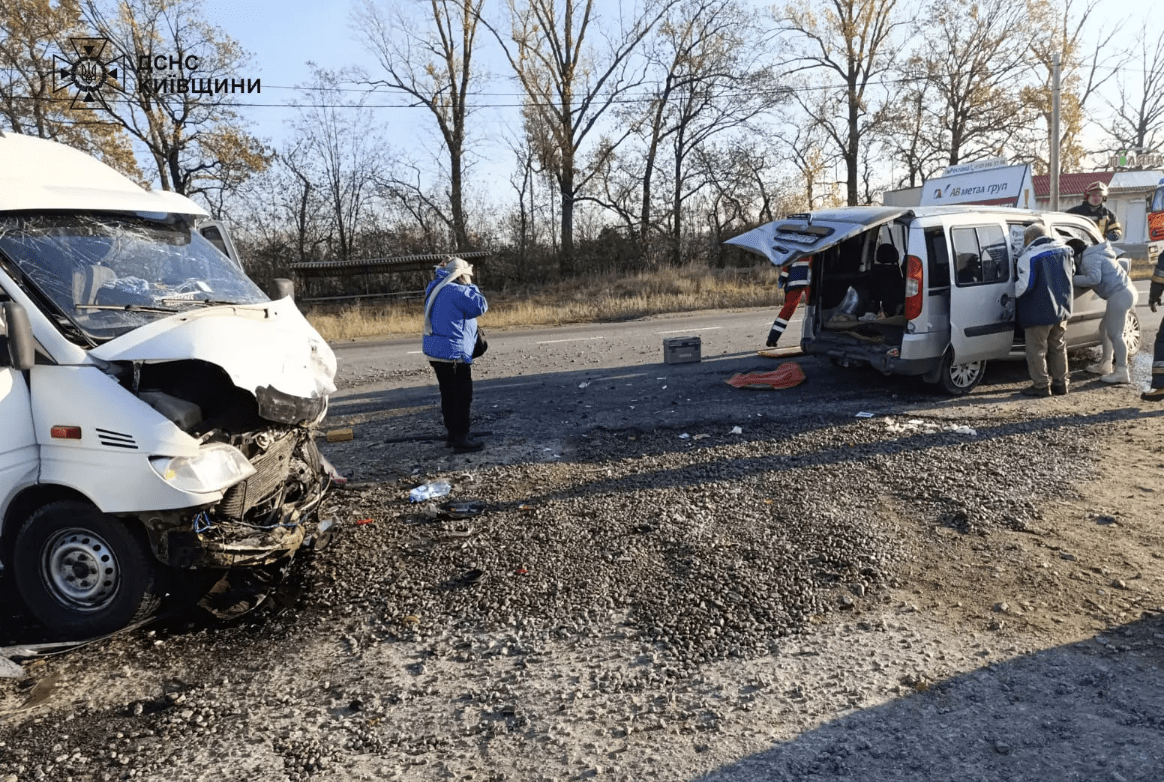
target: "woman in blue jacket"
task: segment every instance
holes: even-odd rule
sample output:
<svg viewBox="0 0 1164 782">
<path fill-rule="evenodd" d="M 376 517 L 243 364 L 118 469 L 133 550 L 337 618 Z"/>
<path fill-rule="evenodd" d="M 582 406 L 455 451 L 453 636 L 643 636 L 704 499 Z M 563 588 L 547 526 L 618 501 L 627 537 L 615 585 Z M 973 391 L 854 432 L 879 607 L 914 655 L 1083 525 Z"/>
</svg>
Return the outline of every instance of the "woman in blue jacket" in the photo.
<svg viewBox="0 0 1164 782">
<path fill-rule="evenodd" d="M 440 390 L 443 420 L 448 433 L 447 444 L 459 453 L 482 450 L 483 443 L 470 437 L 470 413 L 472 398 L 472 365 L 478 334 L 476 318 L 485 313 L 488 307 L 486 299 L 472 282 L 473 267 L 461 258 L 452 258 L 436 268 L 436 277 L 426 288 L 423 350 L 436 374 Z"/>
</svg>

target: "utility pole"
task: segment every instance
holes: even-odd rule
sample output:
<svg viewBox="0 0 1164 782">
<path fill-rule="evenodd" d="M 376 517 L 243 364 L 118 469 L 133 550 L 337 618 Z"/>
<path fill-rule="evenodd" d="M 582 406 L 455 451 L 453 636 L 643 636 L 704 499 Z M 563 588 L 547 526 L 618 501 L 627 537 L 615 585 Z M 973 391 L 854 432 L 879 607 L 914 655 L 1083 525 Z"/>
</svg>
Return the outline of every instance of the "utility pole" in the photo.
<svg viewBox="0 0 1164 782">
<path fill-rule="evenodd" d="M 1049 207 L 1051 211 L 1059 211 L 1059 195 L 1060 161 L 1059 155 L 1060 137 L 1060 53 L 1054 53 L 1052 64 L 1052 105 L 1049 171 L 1050 179 L 1050 194 Z"/>
</svg>

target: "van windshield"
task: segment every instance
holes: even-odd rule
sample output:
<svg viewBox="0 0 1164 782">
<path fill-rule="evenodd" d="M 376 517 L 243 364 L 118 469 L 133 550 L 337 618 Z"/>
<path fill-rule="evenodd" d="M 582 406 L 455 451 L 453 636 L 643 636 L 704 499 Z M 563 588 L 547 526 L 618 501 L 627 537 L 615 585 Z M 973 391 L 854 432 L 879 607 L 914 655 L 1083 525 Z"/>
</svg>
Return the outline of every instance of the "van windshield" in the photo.
<svg viewBox="0 0 1164 782">
<path fill-rule="evenodd" d="M 161 214 L 88 213 L 84 214 L 28 214 L 0 216 L 0 254 L 17 268 L 28 284 L 92 341 L 105 341 L 150 322 L 191 308 L 223 304 L 251 304 L 269 301 L 268 297 L 225 255 L 195 231 L 184 216 Z"/>
</svg>

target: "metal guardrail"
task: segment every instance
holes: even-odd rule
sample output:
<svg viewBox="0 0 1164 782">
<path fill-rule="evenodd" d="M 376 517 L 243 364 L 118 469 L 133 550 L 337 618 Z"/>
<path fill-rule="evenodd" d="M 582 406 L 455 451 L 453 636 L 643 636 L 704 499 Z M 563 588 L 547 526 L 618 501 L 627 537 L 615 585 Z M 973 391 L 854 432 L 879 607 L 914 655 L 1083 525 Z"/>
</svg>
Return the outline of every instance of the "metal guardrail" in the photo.
<svg viewBox="0 0 1164 782">
<path fill-rule="evenodd" d="M 443 261 L 453 257 L 458 257 L 466 259 L 483 258 L 493 255 L 493 251 L 474 251 L 459 253 L 437 253 L 342 261 L 322 261 L 291 264 L 288 269 L 297 272 L 309 272 L 315 275 L 322 275 L 338 273 L 354 273 L 378 271 L 399 272 L 413 270 L 426 270 L 435 262 Z"/>
</svg>

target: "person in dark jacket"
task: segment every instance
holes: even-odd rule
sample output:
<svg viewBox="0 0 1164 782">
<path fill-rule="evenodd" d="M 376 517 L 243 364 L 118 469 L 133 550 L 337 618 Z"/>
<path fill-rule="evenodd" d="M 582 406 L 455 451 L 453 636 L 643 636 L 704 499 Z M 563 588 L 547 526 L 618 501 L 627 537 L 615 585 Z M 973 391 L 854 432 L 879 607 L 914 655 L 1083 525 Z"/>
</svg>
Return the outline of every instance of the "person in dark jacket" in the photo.
<svg viewBox="0 0 1164 782">
<path fill-rule="evenodd" d="M 1141 395 L 1141 400 L 1155 402 L 1164 402 L 1164 322 L 1162 322 L 1155 339 L 1154 344 L 1150 389 Z M 1151 310 L 1156 312 L 1164 293 L 1164 255 L 1161 255 L 1150 279 L 1149 298 L 1148 302 Z"/>
<path fill-rule="evenodd" d="M 478 334 L 476 319 L 488 310 L 487 300 L 472 282 L 473 267 L 461 258 L 452 258 L 436 268 L 435 278 L 426 288 L 423 350 L 436 374 L 440 390 L 443 420 L 448 433 L 447 444 L 459 453 L 482 450 L 484 444 L 470 436 L 470 414 L 473 390 L 472 365 Z"/>
<path fill-rule="evenodd" d="M 1067 213 L 1083 215 L 1093 220 L 1096 224 L 1102 236 L 1109 241 L 1119 242 L 1123 236 L 1122 228 L 1118 222 L 1114 213 L 1104 205 L 1108 195 L 1107 185 L 1100 181 L 1096 181 L 1087 186 L 1084 195 L 1084 199 L 1082 203 L 1067 210 Z"/>
<path fill-rule="evenodd" d="M 1062 395 L 1068 393 L 1067 376 L 1066 326 L 1072 312 L 1074 259 L 1071 250 L 1061 242 L 1049 235 L 1045 224 L 1035 223 L 1026 228 L 1024 235 L 1024 250 L 1016 262 L 1016 315 L 1019 327 L 1024 329 L 1026 357 L 1032 385 L 1021 390 L 1023 394 L 1034 396 Z"/>
</svg>

